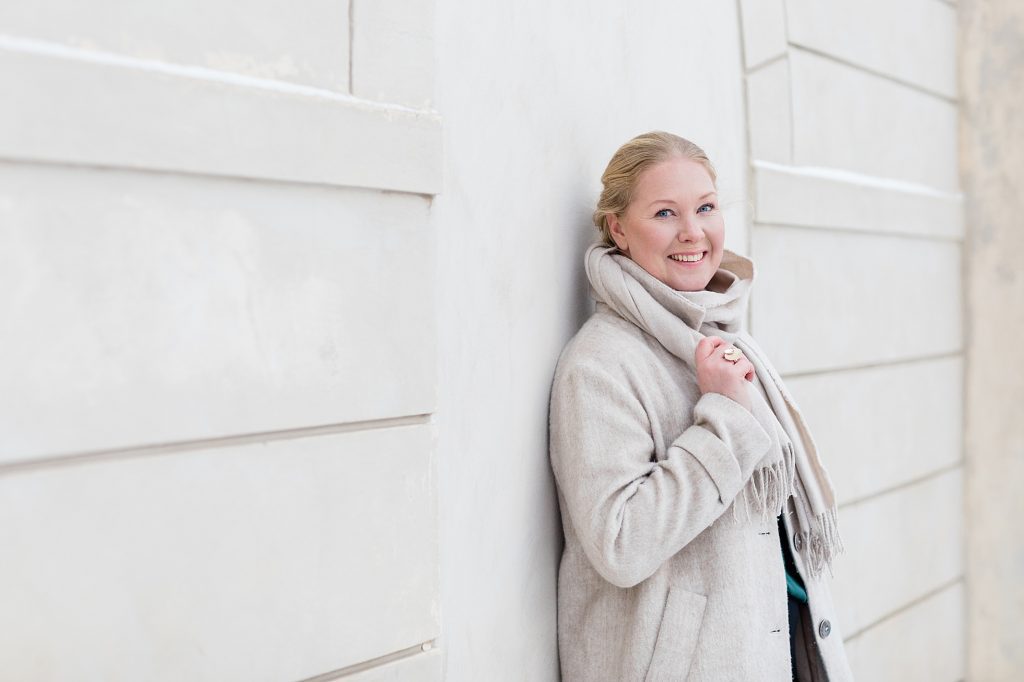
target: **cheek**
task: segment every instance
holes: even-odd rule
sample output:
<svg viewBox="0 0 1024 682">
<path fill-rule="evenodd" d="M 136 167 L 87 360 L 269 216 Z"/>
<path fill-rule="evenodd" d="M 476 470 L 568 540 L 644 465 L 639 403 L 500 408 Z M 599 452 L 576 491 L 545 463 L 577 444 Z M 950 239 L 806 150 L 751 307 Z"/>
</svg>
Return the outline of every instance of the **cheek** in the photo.
<svg viewBox="0 0 1024 682">
<path fill-rule="evenodd" d="M 640 248 L 646 251 L 651 249 L 657 241 L 657 231 L 647 224 L 642 222 L 638 222 L 633 225 L 633 237 L 632 241 Z"/>
<path fill-rule="evenodd" d="M 723 246 L 725 239 L 724 240 L 725 229 L 724 222 L 720 221 L 710 233 L 708 238 L 717 246 Z"/>
</svg>

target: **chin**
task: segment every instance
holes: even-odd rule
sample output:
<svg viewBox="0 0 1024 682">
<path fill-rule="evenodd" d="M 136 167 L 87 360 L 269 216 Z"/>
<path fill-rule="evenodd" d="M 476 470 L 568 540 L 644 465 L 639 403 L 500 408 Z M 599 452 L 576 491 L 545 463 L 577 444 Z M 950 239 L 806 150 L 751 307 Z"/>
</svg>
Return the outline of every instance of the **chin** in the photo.
<svg viewBox="0 0 1024 682">
<path fill-rule="evenodd" d="M 693 284 L 681 283 L 673 284 L 672 287 L 674 290 L 681 291 L 699 291 L 705 289 L 708 283 L 707 281 L 702 284 Z"/>
<path fill-rule="evenodd" d="M 698 291 L 704 289 L 711 280 L 711 276 L 703 277 L 698 276 L 682 279 L 682 278 L 667 282 L 671 288 L 678 291 Z"/>
</svg>

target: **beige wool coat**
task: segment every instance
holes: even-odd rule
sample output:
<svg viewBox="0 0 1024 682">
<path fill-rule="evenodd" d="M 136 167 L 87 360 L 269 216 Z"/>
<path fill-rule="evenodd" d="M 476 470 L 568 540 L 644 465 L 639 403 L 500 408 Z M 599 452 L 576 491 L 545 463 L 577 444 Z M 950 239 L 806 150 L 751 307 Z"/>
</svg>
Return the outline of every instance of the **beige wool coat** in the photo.
<svg viewBox="0 0 1024 682">
<path fill-rule="evenodd" d="M 720 393 L 701 394 L 693 371 L 645 332 L 598 301 L 596 311 L 563 350 L 554 374 L 550 407 L 550 453 L 562 517 L 565 544 L 558 577 L 558 641 L 563 682 L 626 682 L 636 680 L 783 682 L 791 679 L 787 590 L 780 542 L 793 542 L 796 514 L 783 513 L 788 538 L 780 538 L 776 519 L 765 522 L 756 516 L 734 518 L 733 504 L 755 466 L 777 439 L 742 405 Z M 799 552 L 791 551 L 806 588 L 823 678 L 833 682 L 852 680 L 827 580 L 808 578 Z M 768 410 L 763 390 L 756 378 L 750 396 L 757 410 Z"/>
</svg>

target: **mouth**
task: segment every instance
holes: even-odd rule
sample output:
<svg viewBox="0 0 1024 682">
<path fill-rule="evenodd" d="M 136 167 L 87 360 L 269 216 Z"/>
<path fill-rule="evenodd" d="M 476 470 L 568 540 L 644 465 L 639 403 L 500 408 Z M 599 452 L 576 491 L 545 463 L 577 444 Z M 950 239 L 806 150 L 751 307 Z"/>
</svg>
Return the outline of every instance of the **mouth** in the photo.
<svg viewBox="0 0 1024 682">
<path fill-rule="evenodd" d="M 693 254 L 673 254 L 667 257 L 678 265 L 685 267 L 691 267 L 700 265 L 704 260 L 707 254 L 707 251 L 703 251 Z"/>
</svg>

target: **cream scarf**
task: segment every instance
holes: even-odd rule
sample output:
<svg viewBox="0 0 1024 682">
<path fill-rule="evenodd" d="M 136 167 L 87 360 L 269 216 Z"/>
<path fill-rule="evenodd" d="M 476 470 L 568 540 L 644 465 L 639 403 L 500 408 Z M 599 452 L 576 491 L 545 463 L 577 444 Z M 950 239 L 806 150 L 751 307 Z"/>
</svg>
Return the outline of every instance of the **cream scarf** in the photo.
<svg viewBox="0 0 1024 682">
<path fill-rule="evenodd" d="M 595 244 L 586 251 L 585 268 L 591 287 L 591 296 L 657 339 L 671 353 L 695 369 L 695 347 L 703 336 L 717 335 L 739 348 L 753 365 L 775 419 L 768 418 L 767 428 L 775 428 L 780 446 L 772 448 L 760 462 L 742 492 L 748 517 L 752 506 L 766 520 L 781 514 L 790 495 L 794 497 L 798 531 L 803 541 L 799 551 L 812 576 L 818 577 L 826 564 L 831 574 L 833 557 L 844 550 L 838 533 L 835 497 L 831 481 L 818 456 L 816 445 L 799 409 L 780 376 L 758 344 L 744 329 L 744 321 L 755 270 L 752 260 L 725 248 L 721 265 L 708 286 L 724 290 L 677 291 L 655 278 L 616 248 Z M 761 395 L 752 396 L 753 404 L 760 409 Z"/>
</svg>

